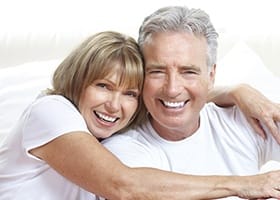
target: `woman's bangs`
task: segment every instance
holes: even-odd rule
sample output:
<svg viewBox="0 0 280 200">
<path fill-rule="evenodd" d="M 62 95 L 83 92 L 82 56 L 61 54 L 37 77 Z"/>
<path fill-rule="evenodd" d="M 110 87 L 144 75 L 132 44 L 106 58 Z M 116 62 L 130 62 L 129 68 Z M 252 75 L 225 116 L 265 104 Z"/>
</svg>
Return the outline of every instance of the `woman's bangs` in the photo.
<svg viewBox="0 0 280 200">
<path fill-rule="evenodd" d="M 125 63 L 123 63 L 123 67 L 120 76 L 120 83 L 119 81 L 120 86 L 127 88 L 142 90 L 143 80 L 143 75 L 142 66 L 137 65 L 137 63 L 127 62 Z"/>
</svg>

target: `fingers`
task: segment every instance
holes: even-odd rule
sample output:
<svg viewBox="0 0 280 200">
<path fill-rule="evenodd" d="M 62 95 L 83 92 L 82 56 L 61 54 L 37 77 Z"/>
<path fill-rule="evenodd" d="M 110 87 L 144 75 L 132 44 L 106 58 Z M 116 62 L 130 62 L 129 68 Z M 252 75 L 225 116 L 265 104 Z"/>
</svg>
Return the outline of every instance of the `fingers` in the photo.
<svg viewBox="0 0 280 200">
<path fill-rule="evenodd" d="M 266 127 L 267 127 L 269 131 L 273 136 L 276 141 L 280 144 L 280 129 L 277 125 L 277 121 L 279 124 L 280 120 L 280 109 L 278 105 L 277 106 L 273 108 L 275 109 L 270 109 L 273 111 L 269 112 L 269 110 L 266 115 L 268 115 L 267 116 L 263 118 L 263 122 Z"/>
<path fill-rule="evenodd" d="M 280 127 L 277 126 L 277 122 L 279 125 L 280 121 L 280 104 L 277 104 L 272 102 L 267 104 L 262 104 L 262 109 L 259 109 L 258 113 L 255 115 L 251 116 L 251 119 L 248 119 L 248 120 L 250 124 L 258 134 L 264 138 L 265 135 L 266 137 L 266 134 L 272 134 L 272 135 L 276 141 L 280 144 Z M 268 133 L 265 132 L 261 125 L 261 124 L 265 125 L 267 127 Z"/>
<path fill-rule="evenodd" d="M 242 185 L 242 192 L 238 195 L 239 197 L 254 200 L 256 200 L 274 198 L 280 199 L 280 170 L 274 170 L 276 171 L 271 171 L 266 173 L 253 176 L 247 176 L 247 180 L 249 180 L 250 185 Z"/>
<path fill-rule="evenodd" d="M 280 173 L 279 175 L 280 171 L 279 170 L 273 171 L 267 173 L 267 174 L 269 178 L 268 184 L 269 183 L 271 188 L 270 189 L 270 193 L 269 191 L 270 195 L 268 196 L 275 198 L 280 199 Z"/>
<path fill-rule="evenodd" d="M 260 123 L 257 119 L 251 118 L 249 118 L 247 119 L 249 123 L 252 127 L 257 133 L 259 135 L 264 139 L 266 139 L 266 135 L 265 131 L 262 127 Z"/>
<path fill-rule="evenodd" d="M 271 197 L 275 198 L 280 199 L 280 190 L 276 189 L 274 189 L 274 191 L 272 193 Z"/>
<path fill-rule="evenodd" d="M 271 120 L 267 120 L 265 123 L 267 127 L 273 136 L 276 141 L 280 144 L 280 130 L 277 126 L 276 122 L 274 120 L 270 119 Z"/>
</svg>

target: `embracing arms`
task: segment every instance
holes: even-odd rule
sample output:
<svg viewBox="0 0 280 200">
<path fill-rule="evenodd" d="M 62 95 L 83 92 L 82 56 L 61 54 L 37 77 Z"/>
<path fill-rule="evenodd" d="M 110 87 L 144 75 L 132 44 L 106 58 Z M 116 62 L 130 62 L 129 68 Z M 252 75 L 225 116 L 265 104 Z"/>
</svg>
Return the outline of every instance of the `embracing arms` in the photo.
<svg viewBox="0 0 280 200">
<path fill-rule="evenodd" d="M 264 130 L 261 125 L 261 123 L 266 125 L 276 141 L 280 144 L 280 132 L 277 126 L 276 122 L 280 122 L 280 104 L 275 103 L 271 101 L 256 89 L 247 84 L 240 84 L 235 86 L 225 87 L 216 87 L 209 93 L 208 100 L 209 102 L 213 102 L 221 106 L 228 106 L 237 105 L 241 110 L 244 114 L 250 124 L 255 130 L 258 134 L 264 138 L 267 136 Z"/>
<path fill-rule="evenodd" d="M 85 189 L 91 192 L 104 197 L 115 200 L 122 199 L 143 199 L 147 200 L 168 199 L 210 199 L 231 196 L 238 196 L 244 198 L 249 198 L 272 197 L 280 198 L 280 193 L 279 188 L 274 188 L 280 185 L 280 171 L 260 175 L 239 177 L 237 176 L 201 176 L 183 175 L 159 170 L 150 168 L 130 168 L 124 165 L 98 142 L 94 137 L 86 133 L 80 132 L 73 132 L 62 135 L 45 145 L 32 150 L 31 153 L 44 160 L 53 168 L 68 179 Z"/>
<path fill-rule="evenodd" d="M 201 176 L 185 175 L 149 168 L 130 168 L 121 163 L 116 157 L 102 146 L 96 138 L 89 134 L 84 132 L 71 132 L 62 135 L 44 145 L 31 150 L 32 154 L 44 160 L 54 169 L 59 173 L 76 184 L 85 189 L 100 196 L 113 200 L 124 199 L 143 199 L 147 200 L 151 199 L 155 200 L 160 199 L 210 199 L 231 196 L 238 196 L 242 198 L 260 198 L 269 197 L 280 198 L 280 171 L 271 172 L 264 174 L 252 176 Z M 230 98 L 234 99 L 233 103 L 243 106 L 250 105 L 251 99 L 243 104 L 239 97 L 236 88 L 227 89 L 223 91 L 225 100 L 220 98 L 220 101 L 226 101 L 230 102 Z M 279 110 L 272 112 L 274 105 L 265 99 L 263 103 L 257 104 L 262 108 L 268 105 L 270 119 L 280 120 L 274 117 L 279 115 Z M 246 96 L 247 87 L 239 86 L 241 90 L 241 96 Z M 251 115 L 249 110 L 249 116 L 255 118 L 254 113 Z M 263 112 L 256 111 L 257 115 Z M 221 93 L 216 93 L 217 98 Z"/>
</svg>

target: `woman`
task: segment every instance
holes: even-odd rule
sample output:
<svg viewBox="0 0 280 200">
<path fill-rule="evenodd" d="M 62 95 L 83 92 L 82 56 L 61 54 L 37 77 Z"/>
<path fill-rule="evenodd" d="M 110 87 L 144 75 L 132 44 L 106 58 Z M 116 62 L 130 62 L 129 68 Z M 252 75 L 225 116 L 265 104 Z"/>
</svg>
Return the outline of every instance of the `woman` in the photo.
<svg viewBox="0 0 280 200">
<path fill-rule="evenodd" d="M 268 174 L 249 177 L 199 176 L 181 175 L 148 168 L 130 168 L 124 165 L 99 143 L 100 139 L 108 137 L 131 123 L 141 106 L 139 95 L 142 89 L 143 75 L 142 59 L 135 41 L 130 37 L 114 32 L 101 32 L 87 39 L 59 65 L 53 76 L 53 88 L 48 90 L 34 101 L 25 111 L 16 126 L 0 148 L 0 199 L 47 199 L 51 200 L 90 199 L 95 199 L 95 194 L 111 199 L 171 199 L 189 199 L 216 198 L 231 195 L 236 195 L 249 198 L 264 195 L 264 191 L 259 187 L 255 187 L 255 182 L 268 184 L 267 191 L 272 192 L 271 187 L 277 179 L 280 180 L 280 173 L 272 172 Z"/>
</svg>

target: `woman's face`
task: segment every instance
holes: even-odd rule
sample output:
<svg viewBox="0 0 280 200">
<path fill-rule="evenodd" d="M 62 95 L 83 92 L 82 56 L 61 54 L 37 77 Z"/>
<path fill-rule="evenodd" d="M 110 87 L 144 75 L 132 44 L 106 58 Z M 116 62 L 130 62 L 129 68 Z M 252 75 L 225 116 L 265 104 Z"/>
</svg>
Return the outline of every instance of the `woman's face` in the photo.
<svg viewBox="0 0 280 200">
<path fill-rule="evenodd" d="M 110 136 L 114 133 L 125 127 L 135 112 L 137 108 L 138 104 L 138 98 L 140 91 L 136 88 L 130 88 L 118 85 L 120 77 L 120 73 L 116 71 L 101 79 L 96 80 L 90 85 L 86 88 L 80 99 L 78 107 L 80 112 L 84 118 L 87 124 L 89 130 L 95 137 L 100 138 L 106 138 Z"/>
</svg>

